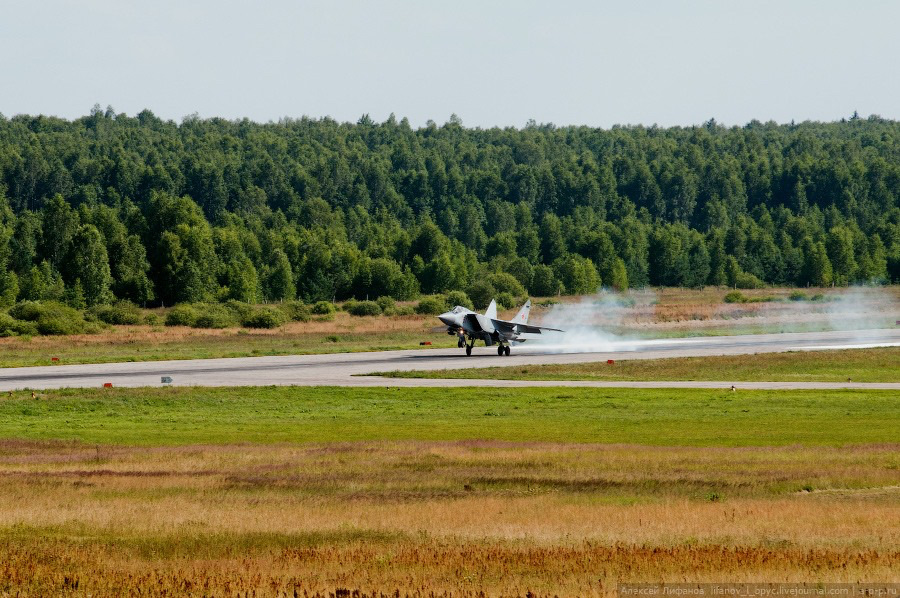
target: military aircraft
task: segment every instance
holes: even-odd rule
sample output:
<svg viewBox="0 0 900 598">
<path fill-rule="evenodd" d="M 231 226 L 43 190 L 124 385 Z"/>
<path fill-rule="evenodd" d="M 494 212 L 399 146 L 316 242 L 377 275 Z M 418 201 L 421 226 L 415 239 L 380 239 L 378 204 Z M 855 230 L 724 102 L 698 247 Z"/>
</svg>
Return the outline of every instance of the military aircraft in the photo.
<svg viewBox="0 0 900 598">
<path fill-rule="evenodd" d="M 496 301 L 492 300 L 483 316 L 462 306 L 456 306 L 451 310 L 438 316 L 439 320 L 447 326 L 447 334 L 458 336 L 458 347 L 466 349 L 466 355 L 470 355 L 476 340 L 483 340 L 486 346 L 498 345 L 498 356 L 510 355 L 512 343 L 524 343 L 527 339 L 522 334 L 540 334 L 544 331 L 564 332 L 557 329 L 527 325 L 531 304 L 529 299 L 510 322 L 498 319 Z"/>
</svg>

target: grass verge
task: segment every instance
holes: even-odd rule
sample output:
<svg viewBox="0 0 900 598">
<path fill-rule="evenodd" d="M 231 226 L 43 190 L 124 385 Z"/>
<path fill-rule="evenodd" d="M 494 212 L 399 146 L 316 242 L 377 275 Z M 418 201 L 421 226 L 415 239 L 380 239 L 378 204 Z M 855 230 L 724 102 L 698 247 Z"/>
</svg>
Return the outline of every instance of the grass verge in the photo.
<svg viewBox="0 0 900 598">
<path fill-rule="evenodd" d="M 647 360 L 636 359 L 620 360 L 611 365 L 606 362 L 505 367 L 471 368 L 425 371 L 397 371 L 372 374 L 400 378 L 535 380 L 550 381 L 574 380 L 619 381 L 651 381 L 692 380 L 725 381 L 842 382 L 850 380 L 857 382 L 900 382 L 900 347 L 823 351 L 808 351 L 746 355 L 675 358 Z"/>
<path fill-rule="evenodd" d="M 0 399 L 0 438 L 71 439 L 85 442 L 160 445 L 205 442 L 319 442 L 373 440 L 446 440 L 489 439 L 493 440 L 738 446 L 798 444 L 835 444 L 895 441 L 900 421 L 900 402 L 893 391 L 731 391 L 690 389 L 464 388 L 365 388 L 307 387 L 76 389 L 41 392 L 34 401 L 26 391 Z"/>
<path fill-rule="evenodd" d="M 60 364 L 102 363 L 313 354 L 395 350 L 423 348 L 420 342 L 431 342 L 434 348 L 456 347 L 456 339 L 424 330 L 419 322 L 414 329 L 367 330 L 363 323 L 358 324 L 345 315 L 338 323 L 291 324 L 278 330 L 197 330 L 186 328 L 117 327 L 96 335 L 77 335 L 64 337 L 0 338 L 0 367 L 21 367 Z M 398 326 L 408 325 L 401 321 Z"/>
</svg>

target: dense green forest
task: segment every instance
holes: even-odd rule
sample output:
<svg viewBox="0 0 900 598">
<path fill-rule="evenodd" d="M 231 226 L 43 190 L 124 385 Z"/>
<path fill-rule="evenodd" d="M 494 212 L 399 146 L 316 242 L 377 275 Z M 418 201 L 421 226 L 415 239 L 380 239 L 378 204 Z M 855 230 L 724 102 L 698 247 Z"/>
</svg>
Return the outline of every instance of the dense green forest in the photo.
<svg viewBox="0 0 900 598">
<path fill-rule="evenodd" d="M 389 296 L 401 299 L 458 289 L 480 297 L 497 292 L 543 296 L 650 285 L 755 287 L 767 284 L 808 285 L 900 282 L 900 123 L 872 116 L 831 123 L 774 124 L 754 121 L 742 127 L 723 127 L 712 121 L 696 127 L 559 127 L 531 122 L 523 128 L 466 129 L 455 115 L 446 124 L 412 128 L 405 119 L 376 123 L 364 115 L 356 124 L 305 118 L 269 124 L 188 117 L 180 124 L 159 119 L 147 109 L 133 117 L 96 107 L 89 116 L 72 121 L 42 116 L 0 117 L 0 304 L 52 299 L 87 307 L 122 299 L 145 305 L 234 300 L 254 302 L 299 298 L 308 301 Z"/>
</svg>

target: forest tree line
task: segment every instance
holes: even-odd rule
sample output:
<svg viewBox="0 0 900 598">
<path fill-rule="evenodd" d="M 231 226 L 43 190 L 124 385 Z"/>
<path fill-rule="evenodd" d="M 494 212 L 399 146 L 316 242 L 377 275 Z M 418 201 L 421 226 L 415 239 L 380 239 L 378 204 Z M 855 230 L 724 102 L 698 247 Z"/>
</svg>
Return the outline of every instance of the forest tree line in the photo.
<svg viewBox="0 0 900 598">
<path fill-rule="evenodd" d="M 126 300 L 142 305 L 236 300 L 253 303 L 298 298 L 309 301 L 386 296 L 402 299 L 452 290 L 537 295 L 590 293 L 604 287 L 728 285 L 743 288 L 773 285 L 816 286 L 900 282 L 900 123 L 872 116 L 829 123 L 776 124 L 754 121 L 742 127 L 724 127 L 712 121 L 695 127 L 559 127 L 531 122 L 523 128 L 466 129 L 455 115 L 446 124 L 412 128 L 405 119 L 377 123 L 365 115 L 356 124 L 324 119 L 287 119 L 269 124 L 188 117 L 179 123 L 162 120 L 146 109 L 134 117 L 95 107 L 91 114 L 73 121 L 43 116 L 0 117 L 0 305 L 23 300 L 60 300 L 79 307 Z"/>
</svg>

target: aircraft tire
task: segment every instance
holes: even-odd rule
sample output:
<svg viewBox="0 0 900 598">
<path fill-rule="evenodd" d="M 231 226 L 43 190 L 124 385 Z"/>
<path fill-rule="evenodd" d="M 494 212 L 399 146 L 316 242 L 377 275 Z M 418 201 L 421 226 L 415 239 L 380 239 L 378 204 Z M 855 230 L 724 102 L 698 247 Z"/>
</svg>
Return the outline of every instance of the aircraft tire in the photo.
<svg viewBox="0 0 900 598">
<path fill-rule="evenodd" d="M 500 356 L 504 355 L 504 349 L 503 345 L 498 345 L 498 350 L 497 348 L 498 356 Z"/>
<path fill-rule="evenodd" d="M 466 355 L 469 356 L 471 355 L 472 351 L 472 346 L 468 345 L 466 345 Z"/>
<path fill-rule="evenodd" d="M 510 346 L 506 346 L 504 350 L 505 354 L 505 356 L 510 356 L 511 350 Z"/>
<path fill-rule="evenodd" d="M 458 341 L 458 348 L 462 348 L 465 346 L 465 342 L 464 339 L 460 338 Z"/>
</svg>

